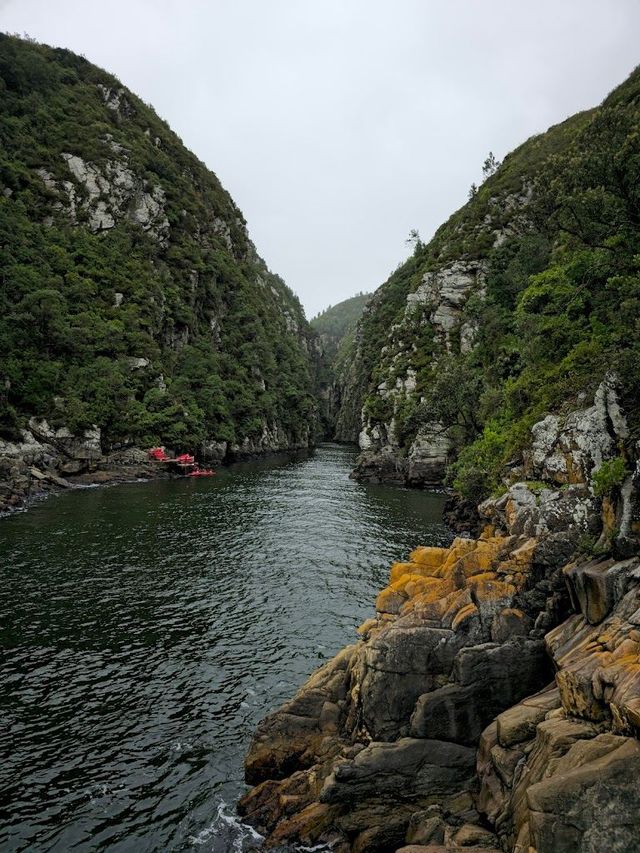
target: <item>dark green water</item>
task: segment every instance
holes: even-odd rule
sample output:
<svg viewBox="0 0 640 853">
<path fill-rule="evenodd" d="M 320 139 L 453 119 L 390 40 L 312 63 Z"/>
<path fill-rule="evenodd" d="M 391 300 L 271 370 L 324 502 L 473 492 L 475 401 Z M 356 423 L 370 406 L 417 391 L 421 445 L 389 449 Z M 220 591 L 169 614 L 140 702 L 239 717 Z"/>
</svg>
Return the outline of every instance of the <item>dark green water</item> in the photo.
<svg viewBox="0 0 640 853">
<path fill-rule="evenodd" d="M 241 466 L 208 480 L 160 482 L 76 491 L 55 496 L 24 513 L 0 521 L 0 851 L 12 851 L 225 851 L 254 849 L 257 843 L 233 818 L 233 805 L 242 790 L 242 757 L 257 721 L 292 694 L 313 669 L 354 638 L 354 628 L 373 613 L 374 596 L 387 581 L 389 564 L 417 545 L 449 541 L 440 519 L 443 498 L 429 493 L 358 485 L 347 478 L 355 456 L 350 449 L 328 444 L 307 457 Z"/>
</svg>

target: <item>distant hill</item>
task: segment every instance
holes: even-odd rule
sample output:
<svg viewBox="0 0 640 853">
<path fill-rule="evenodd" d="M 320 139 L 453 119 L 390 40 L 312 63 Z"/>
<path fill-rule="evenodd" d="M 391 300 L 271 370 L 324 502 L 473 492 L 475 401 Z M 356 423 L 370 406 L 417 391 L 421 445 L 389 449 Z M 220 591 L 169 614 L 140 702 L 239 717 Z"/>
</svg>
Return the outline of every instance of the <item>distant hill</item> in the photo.
<svg viewBox="0 0 640 853">
<path fill-rule="evenodd" d="M 359 293 L 354 296 L 326 309 L 311 320 L 310 325 L 320 336 L 325 354 L 328 360 L 332 361 L 336 355 L 341 342 L 350 331 L 354 330 L 357 323 L 361 316 L 367 301 L 371 297 L 371 293 Z"/>
</svg>

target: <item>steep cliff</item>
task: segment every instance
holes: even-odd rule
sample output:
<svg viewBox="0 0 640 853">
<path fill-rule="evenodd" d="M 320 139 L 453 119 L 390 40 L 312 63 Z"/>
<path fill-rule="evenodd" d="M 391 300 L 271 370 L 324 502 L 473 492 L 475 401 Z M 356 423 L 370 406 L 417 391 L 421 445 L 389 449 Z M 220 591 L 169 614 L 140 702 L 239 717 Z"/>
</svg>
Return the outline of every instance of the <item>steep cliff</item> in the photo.
<svg viewBox="0 0 640 853">
<path fill-rule="evenodd" d="M 531 426 L 549 413 L 562 417 L 592 394 L 610 368 L 617 370 L 632 431 L 637 432 L 640 415 L 638 379 L 640 348 L 636 322 L 640 291 L 638 256 L 640 248 L 640 71 L 636 70 L 599 108 L 575 116 L 532 139 L 507 156 L 501 165 L 489 164 L 487 178 L 465 206 L 450 218 L 427 245 L 417 244 L 414 253 L 373 296 L 357 330 L 355 356 L 343 388 L 338 423 L 352 437 L 358 432 L 363 453 L 356 474 L 363 479 L 398 481 L 416 485 L 440 484 L 446 475 L 469 499 L 480 500 L 501 484 L 505 467 L 527 448 Z"/>
<path fill-rule="evenodd" d="M 0 435 L 13 443 L 34 443 L 42 434 L 54 445 L 71 437 L 97 439 L 98 453 L 123 445 L 163 443 L 215 459 L 311 444 L 318 428 L 315 379 L 320 347 L 293 292 L 262 262 L 250 240 L 242 214 L 216 178 L 151 109 L 113 77 L 73 53 L 2 35 L 0 39 L 0 143 L 0 276 Z"/>
<path fill-rule="evenodd" d="M 338 416 L 345 408 L 343 397 L 343 389 L 348 385 L 347 380 L 354 354 L 356 328 L 370 298 L 371 294 L 361 293 L 326 309 L 311 320 L 310 325 L 318 333 L 322 350 L 322 362 L 320 392 L 323 403 L 324 427 L 324 434 L 340 441 L 357 442 L 357 436 L 338 425 Z"/>
<path fill-rule="evenodd" d="M 468 504 L 477 504 L 480 534 L 456 537 L 449 548 L 419 547 L 391 569 L 389 584 L 377 597 L 376 616 L 359 627 L 359 639 L 312 676 L 295 697 L 260 723 L 246 758 L 246 777 L 253 787 L 240 803 L 241 814 L 267 836 L 267 845 L 325 843 L 340 853 L 406 853 L 487 850 L 521 853 L 640 852 L 640 799 L 635 781 L 640 767 L 640 422 L 638 309 L 640 305 L 640 75 L 637 71 L 596 110 L 575 117 L 516 150 L 450 221 L 372 296 L 356 332 L 356 356 L 348 373 L 340 418 L 349 432 L 360 409 L 362 454 L 357 473 L 361 478 L 423 485 L 441 482 L 449 469 Z"/>
</svg>

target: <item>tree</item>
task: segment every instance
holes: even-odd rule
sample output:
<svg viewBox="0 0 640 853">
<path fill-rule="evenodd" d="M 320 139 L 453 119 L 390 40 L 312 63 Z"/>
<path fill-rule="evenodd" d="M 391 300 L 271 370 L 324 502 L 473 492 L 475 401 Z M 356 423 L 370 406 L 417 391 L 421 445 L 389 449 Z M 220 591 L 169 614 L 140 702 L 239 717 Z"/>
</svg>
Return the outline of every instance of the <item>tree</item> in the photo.
<svg viewBox="0 0 640 853">
<path fill-rule="evenodd" d="M 487 157 L 484 162 L 482 169 L 483 177 L 485 180 L 496 172 L 500 165 L 500 161 L 497 160 L 494 154 L 490 151 Z"/>
<path fill-rule="evenodd" d="M 409 235 L 405 242 L 410 245 L 414 245 L 414 253 L 417 253 L 424 245 L 420 237 L 419 231 L 414 228 L 410 230 Z"/>
</svg>

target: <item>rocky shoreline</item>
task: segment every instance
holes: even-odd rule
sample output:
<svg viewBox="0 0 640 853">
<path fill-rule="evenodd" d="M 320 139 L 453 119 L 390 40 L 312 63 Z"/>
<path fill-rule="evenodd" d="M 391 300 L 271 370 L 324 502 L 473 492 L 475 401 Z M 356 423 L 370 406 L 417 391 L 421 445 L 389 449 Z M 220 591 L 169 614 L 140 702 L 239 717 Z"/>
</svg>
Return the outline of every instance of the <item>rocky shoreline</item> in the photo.
<svg viewBox="0 0 640 853">
<path fill-rule="evenodd" d="M 123 460 L 122 454 L 105 456 L 98 466 L 74 475 L 61 476 L 59 472 L 60 465 L 47 464 L 40 467 L 30 461 L 18 460 L 14 458 L 0 457 L 0 518 L 28 508 L 33 502 L 40 500 L 52 493 L 73 489 L 129 483 L 157 479 L 168 479 L 171 475 L 164 471 L 156 464 L 149 462 L 144 452 L 134 447 L 128 453 L 129 461 Z"/>
<path fill-rule="evenodd" d="M 611 381 L 603 382 L 591 407 L 535 424 L 529 453 L 510 473 L 533 477 L 512 482 L 503 494 L 481 503 L 476 514 L 466 505 L 459 525 L 466 531 L 447 548 L 417 547 L 406 561 L 392 565 L 388 586 L 378 594 L 375 616 L 358 628 L 359 639 L 314 674 L 295 697 L 260 723 L 246 757 L 246 781 L 254 787 L 239 802 L 240 815 L 266 837 L 266 846 L 329 844 L 336 853 L 434 853 L 477 850 L 522 853 L 640 853 L 640 819 L 636 786 L 640 764 L 640 575 L 639 453 L 626 458 L 626 478 L 603 495 L 594 486 L 600 467 L 622 449 L 629 432 Z"/>
<path fill-rule="evenodd" d="M 600 528 L 599 507 L 585 487 L 535 492 L 522 482 L 480 508 L 486 525 L 479 540 L 456 538 L 450 548 L 417 548 L 407 562 L 392 566 L 389 586 L 378 595 L 375 616 L 359 628 L 360 639 L 319 670 L 290 702 L 266 718 L 258 728 L 246 759 L 246 780 L 255 787 L 240 801 L 240 814 L 267 837 L 267 845 L 328 843 L 339 853 L 405 850 L 409 853 L 478 849 L 544 853 L 585 850 L 639 851 L 640 826 L 633 780 L 640 769 L 640 630 L 640 559 L 580 558 L 566 564 L 584 534 Z"/>
<path fill-rule="evenodd" d="M 102 451 L 100 429 L 94 428 L 75 436 L 65 427 L 54 429 L 44 420 L 31 419 L 28 429 L 23 430 L 20 442 L 0 441 L 0 518 L 28 507 L 31 502 L 42 498 L 53 492 L 96 485 L 111 485 L 155 479 L 170 479 L 179 475 L 169 473 L 162 465 L 149 459 L 146 451 L 134 446 L 106 453 Z M 277 430 L 266 432 L 259 441 L 246 440 L 241 445 L 230 447 L 224 442 L 210 444 L 204 451 L 207 464 L 228 465 L 234 462 L 262 458 L 279 453 L 309 450 L 307 445 L 289 446 L 285 435 Z"/>
</svg>

